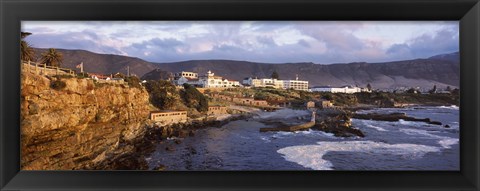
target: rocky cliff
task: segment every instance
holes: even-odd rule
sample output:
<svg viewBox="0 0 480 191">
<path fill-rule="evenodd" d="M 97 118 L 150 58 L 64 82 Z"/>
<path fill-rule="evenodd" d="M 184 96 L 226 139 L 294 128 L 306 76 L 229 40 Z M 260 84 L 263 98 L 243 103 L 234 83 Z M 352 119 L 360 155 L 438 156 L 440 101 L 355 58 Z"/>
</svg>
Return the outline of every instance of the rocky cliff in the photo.
<svg viewBox="0 0 480 191">
<path fill-rule="evenodd" d="M 21 94 L 21 166 L 22 170 L 41 170 L 98 169 L 96 165 L 120 155 L 134 151 L 133 143 L 143 137 L 147 128 L 148 118 L 150 108 L 148 91 L 137 88 L 130 88 L 123 85 L 97 85 L 90 79 L 64 78 L 58 79 L 66 83 L 65 89 L 55 90 L 50 87 L 52 81 L 57 79 L 24 72 L 22 73 Z"/>
</svg>

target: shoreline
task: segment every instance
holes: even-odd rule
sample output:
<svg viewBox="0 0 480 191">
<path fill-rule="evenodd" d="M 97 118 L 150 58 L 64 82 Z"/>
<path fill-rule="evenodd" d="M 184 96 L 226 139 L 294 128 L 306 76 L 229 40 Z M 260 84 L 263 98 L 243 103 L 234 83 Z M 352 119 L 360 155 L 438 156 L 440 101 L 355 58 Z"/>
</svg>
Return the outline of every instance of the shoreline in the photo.
<svg viewBox="0 0 480 191">
<path fill-rule="evenodd" d="M 214 127 L 218 128 L 232 121 L 245 120 L 256 120 L 261 123 L 276 126 L 282 123 L 285 119 L 281 118 L 275 119 L 269 119 L 253 118 L 264 112 L 256 110 L 254 112 L 239 114 L 233 114 L 226 118 L 219 120 L 190 121 L 185 123 L 180 123 L 163 126 L 152 126 L 147 128 L 146 133 L 139 141 L 133 144 L 134 152 L 130 153 L 126 153 L 102 162 L 92 168 L 99 170 L 113 169 L 118 170 L 165 170 L 166 166 L 159 165 L 153 168 L 149 168 L 146 158 L 150 156 L 155 150 L 157 145 L 173 141 L 171 145 L 165 148 L 168 151 L 176 151 L 173 145 L 182 143 L 183 139 L 194 136 L 197 130 Z M 365 137 L 364 133 L 352 126 L 350 118 L 354 118 L 356 111 L 361 110 L 370 110 L 387 107 L 356 107 L 355 109 L 350 108 L 336 109 L 331 113 L 327 113 L 333 111 L 321 112 L 317 112 L 316 124 L 309 128 L 313 130 L 322 131 L 326 133 L 333 133 L 335 137 L 348 137 L 352 136 Z M 304 116 L 296 116 L 297 122 L 304 120 Z M 429 106 L 431 105 L 415 105 L 415 106 L 401 107 L 402 108 Z M 419 121 L 428 122 L 424 120 L 411 119 L 414 121 Z M 401 108 L 399 107 L 389 107 L 387 108 Z M 440 106 L 451 107 L 445 105 Z"/>
</svg>

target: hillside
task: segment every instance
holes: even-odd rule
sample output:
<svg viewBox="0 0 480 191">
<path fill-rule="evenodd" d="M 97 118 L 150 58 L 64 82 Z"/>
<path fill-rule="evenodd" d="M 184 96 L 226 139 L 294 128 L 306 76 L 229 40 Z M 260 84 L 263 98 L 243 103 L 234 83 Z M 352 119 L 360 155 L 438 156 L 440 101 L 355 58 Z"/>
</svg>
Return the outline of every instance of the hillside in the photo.
<svg viewBox="0 0 480 191">
<path fill-rule="evenodd" d="M 189 61 L 172 63 L 158 64 L 161 69 L 172 72 L 189 71 L 204 73 L 210 70 L 214 71 L 218 75 L 237 80 L 241 80 L 245 77 L 256 77 L 261 78 L 270 76 L 273 71 L 277 71 L 281 79 L 295 79 L 297 73 L 300 80 L 309 80 L 310 86 L 325 85 L 337 86 L 348 85 L 366 86 L 369 82 L 375 88 L 412 87 L 416 87 L 431 88 L 435 83 L 438 87 L 453 86 L 457 87 L 459 84 L 459 63 L 444 59 L 428 58 L 430 59 L 421 59 L 382 63 L 360 63 L 338 64 L 325 65 L 310 63 L 265 64 L 240 61 L 216 60 Z"/>
<path fill-rule="evenodd" d="M 94 73 L 108 74 L 117 72 L 125 74 L 127 73 L 127 66 L 131 67 L 130 68 L 130 73 L 136 75 L 140 77 L 158 67 L 151 63 L 138 58 L 109 54 L 99 54 L 83 50 L 75 50 L 57 49 L 63 56 L 64 60 L 61 67 L 71 68 L 80 71 L 74 67 L 82 62 L 84 63 L 84 71 Z M 41 53 L 47 51 L 47 49 L 35 49 L 36 57 L 39 58 L 41 57 Z"/>
<path fill-rule="evenodd" d="M 380 63 L 342 63 L 325 65 L 321 64 L 307 63 L 291 63 L 277 64 L 227 60 L 196 60 L 167 63 L 151 63 L 138 58 L 117 55 L 105 54 L 98 54 L 83 50 L 70 50 L 58 49 L 64 56 L 64 67 L 76 69 L 74 67 L 82 61 L 84 64 L 84 70 L 88 72 L 109 74 L 118 72 L 125 73 L 128 65 L 130 68 L 130 72 L 144 79 L 166 79 L 171 73 L 183 71 L 191 71 L 201 73 L 205 73 L 210 69 L 216 74 L 226 78 L 240 81 L 246 77 L 256 77 L 261 78 L 270 76 L 273 71 L 277 71 L 282 79 L 295 79 L 297 73 L 300 80 L 308 80 L 311 86 L 327 85 L 334 86 L 351 85 L 366 86 L 369 82 L 374 89 L 380 89 L 404 87 L 413 87 L 430 88 L 435 85 L 440 88 L 448 86 L 455 87 L 459 86 L 460 65 L 458 52 L 433 56 L 429 58 L 390 62 Z M 36 49 L 37 56 L 46 49 Z"/>
</svg>

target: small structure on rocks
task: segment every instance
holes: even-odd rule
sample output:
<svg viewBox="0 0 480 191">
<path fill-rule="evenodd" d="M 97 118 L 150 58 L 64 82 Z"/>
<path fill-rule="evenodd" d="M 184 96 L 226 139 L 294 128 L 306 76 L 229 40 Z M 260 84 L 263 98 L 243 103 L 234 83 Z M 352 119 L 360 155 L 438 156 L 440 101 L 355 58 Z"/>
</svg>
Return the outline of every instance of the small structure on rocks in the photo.
<svg viewBox="0 0 480 191">
<path fill-rule="evenodd" d="M 305 103 L 305 105 L 307 109 L 314 108 L 315 106 L 315 102 L 311 101 L 309 101 Z"/>
<path fill-rule="evenodd" d="M 161 111 L 152 111 L 150 114 L 150 119 L 156 122 L 169 122 L 169 123 L 186 121 L 187 119 L 187 112 L 185 111 L 175 111 L 167 110 L 163 110 Z"/>
<path fill-rule="evenodd" d="M 209 105 L 207 114 L 209 115 L 213 115 L 226 114 L 227 112 L 227 107 L 223 106 L 210 106 Z"/>
<path fill-rule="evenodd" d="M 331 108 L 333 107 L 333 103 L 332 105 L 331 101 L 327 100 L 323 100 L 319 101 L 319 107 L 322 109 Z"/>
</svg>

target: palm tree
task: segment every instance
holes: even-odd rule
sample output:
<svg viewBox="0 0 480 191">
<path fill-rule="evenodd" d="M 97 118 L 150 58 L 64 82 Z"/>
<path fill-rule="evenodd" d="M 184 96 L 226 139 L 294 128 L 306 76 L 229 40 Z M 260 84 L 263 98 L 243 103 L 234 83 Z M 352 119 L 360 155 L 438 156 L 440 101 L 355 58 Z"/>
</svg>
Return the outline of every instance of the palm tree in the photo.
<svg viewBox="0 0 480 191">
<path fill-rule="evenodd" d="M 55 50 L 57 49 L 51 48 L 47 51 L 48 52 L 42 53 L 42 64 L 46 64 L 48 66 L 53 66 L 60 67 L 60 63 L 61 64 L 63 59 L 63 55 L 60 53 Z"/>
<path fill-rule="evenodd" d="M 24 40 L 27 36 L 31 35 L 33 33 L 25 32 L 21 32 L 21 43 L 20 41 L 21 54 L 20 54 L 22 62 L 23 61 L 33 61 L 35 60 L 34 51 L 30 44 Z"/>
</svg>

